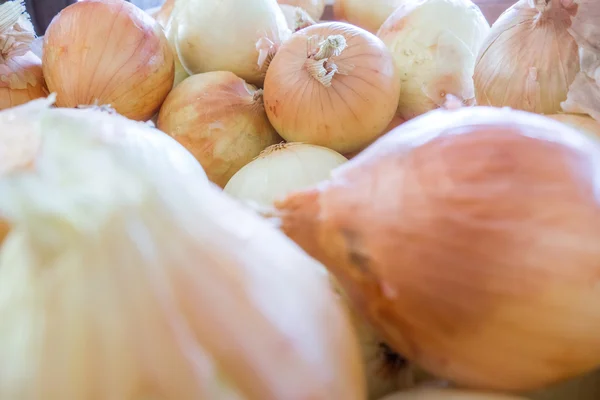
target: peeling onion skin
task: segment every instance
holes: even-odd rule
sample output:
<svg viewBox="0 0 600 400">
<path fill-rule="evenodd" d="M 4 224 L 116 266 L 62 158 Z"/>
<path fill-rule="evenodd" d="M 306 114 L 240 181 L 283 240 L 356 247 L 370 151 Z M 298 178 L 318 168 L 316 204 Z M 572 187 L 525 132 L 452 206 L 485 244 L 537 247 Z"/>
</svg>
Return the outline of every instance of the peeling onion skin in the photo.
<svg viewBox="0 0 600 400">
<path fill-rule="evenodd" d="M 9 58 L 6 63 L 0 63 L 0 110 L 2 110 L 24 104 L 31 100 L 44 97 L 48 95 L 48 93 L 43 76 L 41 59 L 31 52 L 29 52 L 24 55 Z"/>
<path fill-rule="evenodd" d="M 43 61 L 44 76 L 50 92 L 57 93 L 57 105 L 61 107 L 74 107 L 92 104 L 109 105 L 122 115 L 134 120 L 145 121 L 151 118 L 158 110 L 173 86 L 174 76 L 174 57 L 162 28 L 154 19 L 132 4 L 121 0 L 103 0 L 78 2 L 66 7 L 53 19 L 44 37 Z"/>
<path fill-rule="evenodd" d="M 184 80 L 169 94 L 161 109 L 157 123 L 157 127 L 177 140 L 192 153 L 204 168 L 210 180 L 223 188 L 233 175 L 256 157 L 267 147 L 281 142 L 281 138 L 270 124 L 265 112 L 261 94 L 256 88 L 248 84 L 231 72 L 218 71 L 195 75 Z"/>
<path fill-rule="evenodd" d="M 424 388 L 422 389 L 416 389 L 384 397 L 382 400 L 527 400 L 526 398 L 499 394 L 471 392 L 472 391 L 449 389 Z"/>
<path fill-rule="evenodd" d="M 537 113 L 552 114 L 562 112 L 561 103 L 567 99 L 567 93 L 579 70 L 578 44 L 568 30 L 571 26 L 571 19 L 578 14 L 578 5 L 574 3 L 565 8 L 569 1 L 559 0 L 550 0 L 548 5 L 542 6 L 542 12 L 534 7 L 532 0 L 520 0 L 498 18 L 482 47 L 475 68 L 474 80 L 477 104 L 484 106 L 508 107 Z"/>
<path fill-rule="evenodd" d="M 313 25 L 294 33 L 290 39 L 283 44 L 273 59 L 266 74 L 264 98 L 266 111 L 270 121 L 282 137 L 289 142 L 301 142 L 328 147 L 342 154 L 351 153 L 364 147 L 380 136 L 395 115 L 400 91 L 400 84 L 391 54 L 377 37 L 360 28 L 344 23 L 331 22 Z M 329 88 L 310 75 L 306 64 L 309 60 L 307 49 L 312 41 L 315 46 L 312 50 L 316 51 L 319 41 L 337 35 L 343 36 L 347 45 L 338 56 L 329 58 L 342 72 L 334 74 Z"/>
<path fill-rule="evenodd" d="M 379 330 L 385 341 L 402 354 L 435 375 L 471 387 L 495 390 L 531 390 L 587 372 L 600 364 L 600 251 L 600 206 L 598 196 L 600 177 L 600 149 L 597 143 L 574 129 L 537 115 L 506 109 L 475 107 L 452 111 L 438 110 L 408 122 L 390 132 L 352 160 L 332 172 L 332 180 L 313 189 L 296 193 L 276 204 L 284 232 L 332 272 L 360 312 Z"/>
</svg>

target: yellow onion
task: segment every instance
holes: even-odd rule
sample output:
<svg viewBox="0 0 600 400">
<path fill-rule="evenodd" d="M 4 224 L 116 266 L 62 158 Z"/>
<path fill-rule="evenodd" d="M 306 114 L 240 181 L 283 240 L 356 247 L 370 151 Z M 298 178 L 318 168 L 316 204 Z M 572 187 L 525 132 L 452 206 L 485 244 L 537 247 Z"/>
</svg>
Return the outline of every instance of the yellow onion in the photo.
<svg viewBox="0 0 600 400">
<path fill-rule="evenodd" d="M 322 17 L 325 7 L 326 0 L 276 0 L 281 5 L 287 5 L 300 8 L 306 11 L 310 17 L 314 20 L 318 20 Z"/>
<path fill-rule="evenodd" d="M 461 390 L 430 388 L 421 388 L 404 392 L 400 392 L 386 397 L 380 400 L 528 400 L 521 397 L 490 393 L 484 393 Z"/>
<path fill-rule="evenodd" d="M 0 5 L 0 110 L 23 104 L 33 99 L 44 97 L 48 94 L 43 77 L 41 59 L 31 52 L 31 44 L 35 37 L 34 31 L 25 11 L 25 6 L 19 1 L 9 1 Z"/>
<path fill-rule="evenodd" d="M 381 41 L 373 35 L 349 24 L 332 22 L 313 25 L 294 33 L 291 39 L 284 43 L 273 59 L 266 74 L 264 98 L 267 114 L 274 127 L 286 141 L 314 144 L 330 148 L 341 153 L 349 153 L 362 148 L 379 136 L 395 115 L 400 88 L 392 57 Z"/>
<path fill-rule="evenodd" d="M 222 187 L 227 183 L 232 176 L 269 146 L 282 141 L 270 124 L 265 112 L 262 99 L 262 90 L 258 90 L 230 72 L 210 72 L 196 75 L 185 80 L 169 94 L 160 111 L 156 127 L 173 137 L 193 154 L 203 167 L 211 181 Z"/>
<path fill-rule="evenodd" d="M 52 21 L 44 37 L 43 62 L 44 75 L 50 91 L 57 93 L 57 105 L 63 107 L 75 107 L 80 105 L 107 104 L 126 117 L 136 120 L 148 120 L 157 112 L 173 85 L 174 73 L 173 55 L 161 27 L 148 15 L 134 5 L 123 0 L 79 1 L 62 10 Z"/>
<path fill-rule="evenodd" d="M 372 33 L 376 33 L 383 23 L 398 7 L 407 2 L 407 0 L 335 0 L 333 6 L 334 16 L 336 20 L 342 21 L 346 21 L 369 31 Z"/>
<path fill-rule="evenodd" d="M 583 115 L 567 114 L 556 114 L 554 115 L 548 115 L 548 117 L 571 126 L 583 132 L 600 139 L 600 122 L 599 122 L 588 116 Z"/>
<path fill-rule="evenodd" d="M 579 69 L 578 45 L 570 32 L 572 17 L 578 13 L 578 5 L 571 0 L 520 0 L 496 21 L 480 52 L 475 69 L 474 77 L 477 101 L 479 105 L 506 106 L 516 109 L 540 113 L 551 114 L 561 112 L 561 103 L 567 99 L 567 92 Z"/>
<path fill-rule="evenodd" d="M 472 78 L 477 54 L 490 28 L 488 23 L 478 7 L 469 0 L 406 0 L 383 24 L 377 34 L 393 54 L 401 83 L 401 89 L 398 112 L 405 119 L 410 119 L 444 105 L 451 94 L 466 105 L 475 104 L 475 92 Z"/>
<path fill-rule="evenodd" d="M 262 86 L 265 72 L 273 55 L 281 43 L 289 38 L 291 33 L 281 10 L 275 0 L 177 0 L 171 15 L 171 21 L 167 29 L 167 34 L 174 44 L 183 67 L 190 74 L 214 71 L 230 71 L 251 84 Z"/>
<path fill-rule="evenodd" d="M 493 390 L 533 390 L 595 369 L 600 363 L 600 232 L 600 148 L 598 142 L 566 125 L 538 115 L 504 108 L 468 107 L 452 110 L 437 110 L 401 125 L 332 173 L 331 179 L 311 189 L 296 192 L 275 205 L 281 229 L 334 274 L 360 313 L 368 319 L 391 347 L 440 378 L 448 379 L 460 385 Z"/>
<path fill-rule="evenodd" d="M 308 26 L 314 25 L 316 23 L 310 16 L 306 11 L 299 7 L 294 6 L 285 4 L 281 4 L 280 7 L 285 17 L 288 26 L 291 31 L 295 32 Z"/>
<path fill-rule="evenodd" d="M 320 264 L 311 259 L 267 222 L 240 207 L 217 188 L 207 183 L 198 162 L 174 140 L 138 122 L 94 110 L 61 109 L 45 110 L 33 107 L 28 120 L 43 140 L 33 168 L 0 177 L 0 213 L 7 216 L 13 227 L 0 252 L 0 399 L 194 399 L 203 400 L 226 399 L 267 400 L 294 399 L 364 399 L 365 390 L 356 338 L 342 304 L 336 297 Z"/>
</svg>

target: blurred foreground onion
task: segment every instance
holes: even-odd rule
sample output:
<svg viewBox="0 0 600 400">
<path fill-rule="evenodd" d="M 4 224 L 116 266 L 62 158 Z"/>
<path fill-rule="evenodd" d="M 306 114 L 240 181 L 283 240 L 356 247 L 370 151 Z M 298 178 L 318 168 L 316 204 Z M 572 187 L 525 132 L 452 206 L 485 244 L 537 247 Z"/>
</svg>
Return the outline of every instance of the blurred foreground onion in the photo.
<svg viewBox="0 0 600 400">
<path fill-rule="evenodd" d="M 341 153 L 353 152 L 362 148 L 379 136 L 392 119 L 397 108 L 400 81 L 394 67 L 392 56 L 379 39 L 366 31 L 348 24 L 340 23 L 324 23 L 310 26 L 295 33 L 281 47 L 273 59 L 266 75 L 264 97 L 267 114 L 274 127 L 286 141 L 310 143 L 330 148 Z"/>
<path fill-rule="evenodd" d="M 23 104 L 33 99 L 44 97 L 48 94 L 42 74 L 41 59 L 31 52 L 31 44 L 35 36 L 32 24 L 28 21 L 29 16 L 25 13 L 25 6 L 19 1 L 9 1 L 0 5 L 0 110 Z"/>
<path fill-rule="evenodd" d="M 160 25 L 136 6 L 123 0 L 79 1 L 64 9 L 52 21 L 44 37 L 43 62 L 44 75 L 50 91 L 57 93 L 57 105 L 63 107 L 76 107 L 80 105 L 107 104 L 126 117 L 142 121 L 148 120 L 157 112 L 173 85 L 174 73 L 173 55 Z"/>
<path fill-rule="evenodd" d="M 261 153 L 266 147 L 282 141 L 269 122 L 264 109 L 262 97 L 262 90 L 258 90 L 230 72 L 208 72 L 187 78 L 171 92 L 162 106 L 157 123 L 157 127 L 174 138 L 182 144 L 193 154 L 203 167 L 211 181 L 223 187 L 235 173 Z"/>
<path fill-rule="evenodd" d="M 526 398 L 497 394 L 487 393 L 481 393 L 462 390 L 425 388 L 423 389 L 416 389 L 404 392 L 400 392 L 396 394 L 386 397 L 380 400 L 528 400 Z"/>
<path fill-rule="evenodd" d="M 444 105 L 450 94 L 469 106 L 475 103 L 475 95 L 472 77 L 478 52 L 490 29 L 487 21 L 479 9 L 469 0 L 406 0 L 383 24 L 377 34 L 386 45 L 394 57 L 401 85 L 401 91 L 398 112 L 405 119 L 410 119 Z"/>
<path fill-rule="evenodd" d="M 374 33 L 376 33 L 383 23 L 394 11 L 398 7 L 407 2 L 407 0 L 335 0 L 333 8 L 334 14 L 336 20 L 345 21 Z"/>
<path fill-rule="evenodd" d="M 281 5 L 288 5 L 301 8 L 307 12 L 310 17 L 314 20 L 318 20 L 322 17 L 325 7 L 325 0 L 276 0 Z"/>
<path fill-rule="evenodd" d="M 579 375 L 600 365 L 600 284 L 600 147 L 584 134 L 542 116 L 506 109 L 475 107 L 452 111 L 437 110 L 399 126 L 347 163 L 332 172 L 332 179 L 313 189 L 299 192 L 276 204 L 282 230 L 309 253 L 329 267 L 360 312 L 368 318 L 393 348 L 435 375 L 468 386 L 496 390 L 530 390 Z"/>
<path fill-rule="evenodd" d="M 600 140 L 600 123 L 594 119 L 588 116 L 571 114 L 556 114 L 554 115 L 548 115 L 548 117 L 571 126 L 595 137 Z"/>
<path fill-rule="evenodd" d="M 0 399 L 194 399 L 203 400 L 226 399 L 268 400 L 291 399 L 364 399 L 364 386 L 357 344 L 348 318 L 321 267 L 263 219 L 242 209 L 207 181 L 197 161 L 175 141 L 138 122 L 92 110 L 44 109 L 46 103 L 28 103 L 29 122 L 43 139 L 33 167 L 0 177 L 0 214 L 6 215 L 14 226 L 0 251 Z"/>
</svg>

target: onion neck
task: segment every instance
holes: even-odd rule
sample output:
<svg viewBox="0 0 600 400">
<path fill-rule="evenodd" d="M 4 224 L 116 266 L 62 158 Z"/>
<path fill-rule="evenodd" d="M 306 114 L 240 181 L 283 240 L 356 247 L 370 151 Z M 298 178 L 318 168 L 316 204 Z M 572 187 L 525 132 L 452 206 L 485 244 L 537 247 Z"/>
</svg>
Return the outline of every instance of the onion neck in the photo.
<svg viewBox="0 0 600 400">
<path fill-rule="evenodd" d="M 26 12 L 25 6 L 19 1 L 10 1 L 0 5 L 0 62 L 5 62 L 12 57 L 21 56 L 27 53 L 30 49 L 31 44 L 35 38 L 34 32 L 22 24 L 22 17 Z"/>
<path fill-rule="evenodd" d="M 572 25 L 571 19 L 577 12 L 577 4 L 572 0 L 530 0 L 532 7 L 538 10 L 538 14 L 534 21 L 535 26 L 548 22 L 551 22 L 566 29 Z"/>
<path fill-rule="evenodd" d="M 324 86 L 327 87 L 331 87 L 331 82 L 335 74 L 340 72 L 337 65 L 330 58 L 339 56 L 347 46 L 344 36 L 340 35 L 331 35 L 319 43 L 317 52 L 309 57 L 306 61 L 305 65 L 308 72 L 311 76 Z"/>
<path fill-rule="evenodd" d="M 316 24 L 316 22 L 311 18 L 309 14 L 300 7 L 296 7 L 295 10 L 294 32 Z"/>
</svg>

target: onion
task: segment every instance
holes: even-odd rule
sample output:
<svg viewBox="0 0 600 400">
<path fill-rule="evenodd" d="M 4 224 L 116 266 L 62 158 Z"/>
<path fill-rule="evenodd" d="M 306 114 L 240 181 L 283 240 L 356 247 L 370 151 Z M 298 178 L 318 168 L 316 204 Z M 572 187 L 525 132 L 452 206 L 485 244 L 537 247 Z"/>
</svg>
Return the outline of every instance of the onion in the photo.
<svg viewBox="0 0 600 400">
<path fill-rule="evenodd" d="M 168 34 L 172 37 L 183 66 L 189 74 L 194 74 L 212 71 L 230 71 L 251 84 L 262 86 L 265 72 L 273 55 L 281 43 L 287 39 L 291 33 L 281 10 L 275 0 L 177 0 L 172 13 L 173 26 L 168 27 Z"/>
<path fill-rule="evenodd" d="M 399 96 L 399 80 L 394 67 L 393 59 L 381 41 L 366 31 L 344 23 L 324 23 L 311 26 L 295 33 L 290 40 L 283 44 L 271 63 L 265 81 L 265 107 L 270 121 L 283 138 L 290 142 L 303 142 L 327 147 L 342 153 L 349 153 L 360 149 L 379 136 L 394 116 Z"/>
<path fill-rule="evenodd" d="M 25 6 L 19 1 L 9 1 L 0 5 L 0 110 L 23 104 L 33 99 L 44 97 L 48 94 L 42 73 L 41 60 L 31 52 L 31 44 L 35 37 L 34 32 L 25 10 Z"/>
<path fill-rule="evenodd" d="M 315 258 L 327 265 L 354 303 L 393 348 L 437 376 L 466 386 L 497 390 L 531 390 L 584 373 L 600 365 L 600 291 L 597 286 L 600 275 L 600 204 L 597 185 L 600 180 L 600 148 L 597 142 L 567 126 L 538 115 L 508 109 L 469 107 L 456 110 L 437 110 L 399 126 L 348 163 L 333 171 L 331 180 L 311 189 L 295 193 L 276 204 L 282 230 Z"/>
<path fill-rule="evenodd" d="M 280 7 L 286 19 L 287 24 L 291 31 L 295 32 L 306 27 L 313 25 L 316 23 L 310 16 L 306 11 L 301 8 L 285 4 L 281 4 Z"/>
<path fill-rule="evenodd" d="M 553 115 L 549 115 L 548 117 L 571 126 L 583 132 L 600 139 L 600 123 L 592 118 L 588 116 L 568 114 L 557 114 Z"/>
<path fill-rule="evenodd" d="M 477 54 L 490 28 L 488 23 L 479 9 L 469 0 L 405 0 L 403 5 L 398 8 L 384 23 L 377 34 L 391 51 L 395 59 L 401 82 L 401 91 L 398 111 L 404 119 L 409 119 L 444 105 L 450 94 L 469 106 L 475 103 L 474 87 L 472 78 Z"/>
<path fill-rule="evenodd" d="M 600 44 L 598 42 L 600 35 L 600 26 L 597 22 L 600 18 L 600 9 L 596 4 L 592 4 L 587 0 L 581 0 L 582 5 L 587 5 L 587 9 L 583 10 L 583 17 L 585 22 L 596 21 L 590 26 L 584 25 L 586 28 L 585 33 L 597 42 L 593 45 L 588 43 L 585 37 L 578 42 L 583 42 L 579 49 L 580 69 L 569 89 L 566 100 L 560 104 L 563 111 L 571 113 L 583 113 L 591 116 L 600 122 Z M 577 17 L 574 18 L 577 23 Z"/>
<path fill-rule="evenodd" d="M 198 163 L 176 142 L 141 123 L 94 110 L 34 110 L 28 118 L 44 139 L 33 169 L 0 178 L 0 210 L 14 225 L 0 252 L 0 399 L 250 399 L 364 399 L 364 387 L 357 343 L 348 318 L 320 266 L 261 218 L 243 209 L 206 181 Z"/>
<path fill-rule="evenodd" d="M 333 7 L 334 15 L 336 20 L 345 21 L 360 27 L 374 33 L 376 33 L 386 19 L 400 6 L 410 0 L 335 0 Z"/>
<path fill-rule="evenodd" d="M 461 390 L 440 389 L 432 388 L 425 388 L 421 389 L 416 389 L 385 397 L 380 400 L 527 400 L 524 398 L 498 394 L 487 393 L 480 393 Z"/>
<path fill-rule="evenodd" d="M 282 140 L 270 124 L 265 113 L 262 98 L 262 90 L 258 90 L 230 72 L 211 72 L 192 76 L 184 81 L 170 93 L 161 109 L 157 123 L 158 128 L 172 136 L 192 153 L 203 167 L 211 181 L 223 187 L 238 170 L 251 161 L 270 145 L 277 143 Z"/>
<path fill-rule="evenodd" d="M 152 18 L 135 6 L 122 0 L 79 1 L 64 9 L 52 21 L 44 37 L 43 71 L 50 91 L 57 93 L 57 105 L 63 107 L 75 107 L 79 105 L 108 104 L 121 114 L 135 120 L 148 120 L 157 112 L 173 85 L 174 73 L 174 64 L 172 52 L 161 28 Z"/>
<path fill-rule="evenodd" d="M 583 16 L 582 11 L 586 9 L 572 0 L 520 0 L 495 22 L 478 58 L 474 76 L 477 100 L 480 105 L 506 106 L 527 111 L 549 114 L 562 112 L 561 103 L 567 99 L 568 90 L 580 69 L 577 41 L 571 33 L 580 29 L 587 30 L 586 25 L 596 24 L 598 20 L 589 19 L 576 24 L 576 19 Z M 586 8 L 598 8 L 595 4 Z"/>
<path fill-rule="evenodd" d="M 310 17 L 314 20 L 318 20 L 322 17 L 325 7 L 326 0 L 276 0 L 281 5 L 287 5 L 300 8 L 306 11 Z"/>
</svg>

